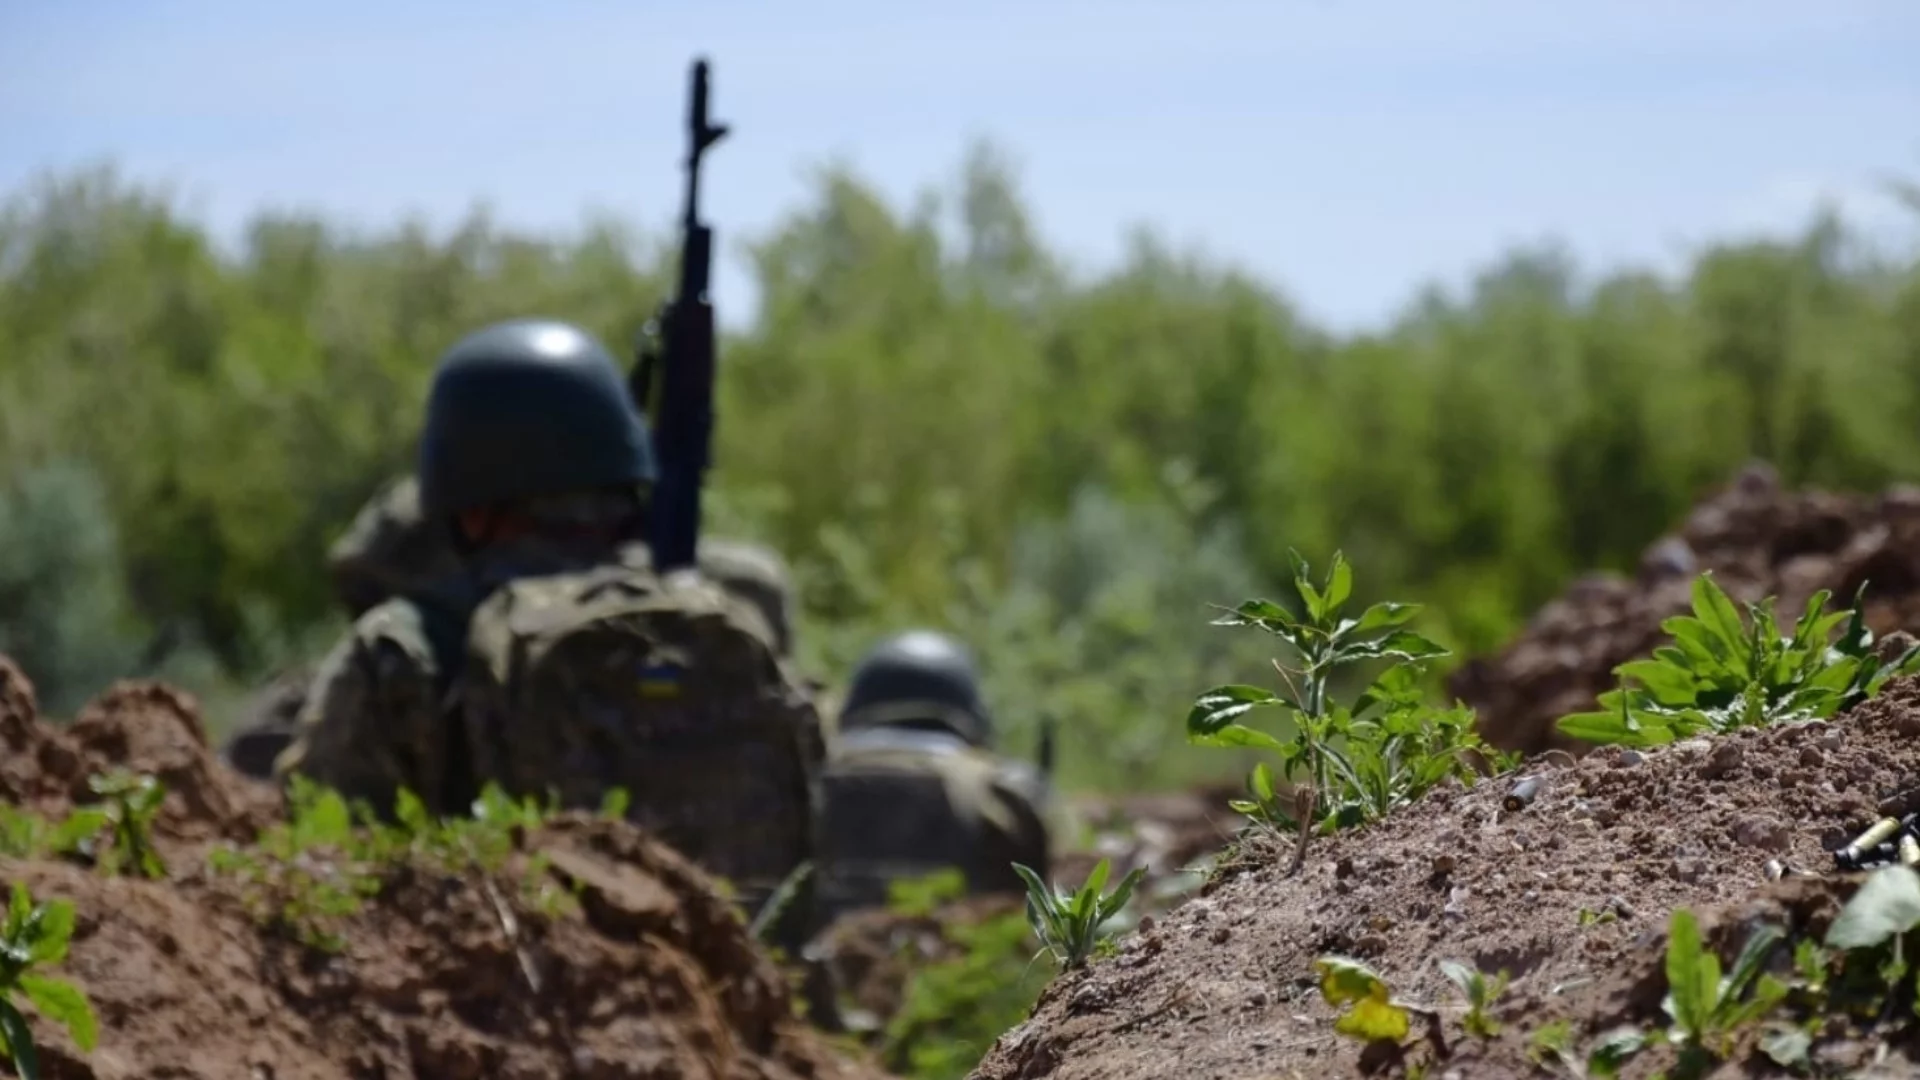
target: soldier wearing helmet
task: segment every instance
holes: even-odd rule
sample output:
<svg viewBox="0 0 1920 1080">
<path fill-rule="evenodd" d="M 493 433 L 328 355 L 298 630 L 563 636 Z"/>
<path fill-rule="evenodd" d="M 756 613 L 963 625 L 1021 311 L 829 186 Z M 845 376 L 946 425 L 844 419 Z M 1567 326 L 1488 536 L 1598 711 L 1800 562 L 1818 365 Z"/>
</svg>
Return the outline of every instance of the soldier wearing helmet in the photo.
<svg viewBox="0 0 1920 1080">
<path fill-rule="evenodd" d="M 462 813 L 483 784 L 497 781 L 517 795 L 559 789 L 571 806 L 614 786 L 632 788 L 638 819 L 673 809 L 641 804 L 666 785 L 657 777 L 638 779 L 657 740 L 648 723 L 719 732 L 714 716 L 750 724 L 761 741 L 753 796 L 779 804 L 778 814 L 732 805 L 709 810 L 730 820 L 798 816 L 769 840 L 741 827 L 742 842 L 760 843 L 746 876 L 784 873 L 806 855 L 818 742 L 817 715 L 780 663 L 773 621 L 753 606 L 684 574 L 662 579 L 635 553 L 645 541 L 647 501 L 658 472 L 646 425 L 610 355 L 594 338 L 566 323 L 527 319 L 493 325 L 460 341 L 441 359 L 430 390 L 417 470 L 419 519 L 445 537 L 446 562 L 423 543 L 428 571 L 366 609 L 322 664 L 301 708 L 294 742 L 275 762 L 278 774 L 301 773 L 387 813 L 404 787 L 438 813 Z M 561 657 L 614 655 L 631 673 L 605 687 L 554 663 L 525 674 L 511 670 L 526 640 L 543 635 Z M 721 874 L 736 863 L 690 832 L 674 845 Z M 700 768 L 721 768 L 727 748 L 681 742 Z M 719 673 L 704 674 L 699 648 L 717 641 L 726 653 Z M 682 626 L 700 628 L 698 643 L 667 640 Z M 676 664 L 642 652 L 664 640 Z M 743 892 L 767 891 L 759 879 L 741 883 Z"/>
<path fill-rule="evenodd" d="M 1011 867 L 1017 861 L 1045 874 L 1049 858 L 1048 785 L 1038 771 L 1025 763 L 995 755 L 993 718 L 981 695 L 977 667 L 968 649 L 948 636 L 920 629 L 886 639 L 871 650 L 856 668 L 839 713 L 837 734 L 823 779 L 821 904 L 827 917 L 886 902 L 889 883 L 952 868 L 963 872 L 970 893 L 1021 893 L 1024 887 Z"/>
</svg>

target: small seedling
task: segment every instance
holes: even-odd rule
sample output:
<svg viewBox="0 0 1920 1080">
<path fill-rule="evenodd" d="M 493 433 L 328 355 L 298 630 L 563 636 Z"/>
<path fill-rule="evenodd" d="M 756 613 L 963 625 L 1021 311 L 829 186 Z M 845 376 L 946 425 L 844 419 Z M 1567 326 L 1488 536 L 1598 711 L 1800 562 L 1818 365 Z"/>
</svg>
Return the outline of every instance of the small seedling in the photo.
<svg viewBox="0 0 1920 1080">
<path fill-rule="evenodd" d="M 1789 987 L 1761 970 L 1782 935 L 1776 927 L 1764 926 L 1750 935 L 1730 971 L 1723 978 L 1718 958 L 1702 941 L 1696 919 L 1690 911 L 1679 909 L 1671 917 L 1666 962 L 1669 991 L 1662 1004 L 1672 1021 L 1668 1039 L 1683 1047 L 1683 1061 L 1706 1055 L 1723 1058 L 1730 1049 L 1734 1033 L 1746 1023 L 1761 1019 L 1787 997 Z"/>
<path fill-rule="evenodd" d="M 1078 968 L 1103 943 L 1102 928 L 1125 907 L 1135 886 L 1144 875 L 1144 869 L 1137 868 L 1129 872 L 1110 894 L 1102 895 L 1110 870 L 1109 860 L 1102 859 L 1094 868 L 1081 888 L 1074 892 L 1055 891 L 1031 868 L 1016 863 L 1013 867 L 1026 884 L 1028 890 L 1026 910 L 1029 924 L 1045 950 L 1050 951 L 1066 969 Z"/>
<path fill-rule="evenodd" d="M 165 788 L 156 778 L 117 769 L 104 775 L 89 777 L 89 788 L 105 800 L 97 807 L 109 829 L 106 845 L 99 853 L 100 866 L 110 874 L 130 866 L 143 876 L 155 879 L 165 877 L 166 869 L 152 842 L 152 823 L 164 800 Z"/>
<path fill-rule="evenodd" d="M 1364 1042 L 1389 1041 L 1397 1044 L 1405 1040 L 1411 1028 L 1412 1009 L 1404 1003 L 1395 1001 L 1385 980 L 1366 965 L 1356 960 L 1337 956 L 1326 956 L 1316 960 L 1322 998 L 1332 1007 L 1345 1009 L 1334 1023 L 1336 1032 Z"/>
<path fill-rule="evenodd" d="M 1576 1077 L 1584 1077 L 1587 1072 L 1573 1048 L 1572 1022 L 1565 1020 L 1559 1020 L 1537 1029 L 1529 1038 L 1527 1056 L 1532 1063 L 1544 1069 L 1550 1065 L 1556 1065 Z"/>
<path fill-rule="evenodd" d="M 1462 1022 L 1469 1033 L 1483 1039 L 1491 1039 L 1499 1033 L 1499 1026 L 1489 1011 L 1509 984 L 1509 974 L 1504 970 L 1491 978 L 1477 969 L 1451 960 L 1440 960 L 1439 966 L 1446 977 L 1458 988 L 1468 1004 L 1468 1011 Z"/>
<path fill-rule="evenodd" d="M 50 1020 L 62 1025 L 81 1051 L 91 1051 L 98 1042 L 98 1023 L 86 994 L 66 981 L 36 973 L 33 969 L 58 963 L 65 958 L 75 924 L 75 912 L 70 901 L 34 902 L 24 884 L 14 883 L 4 923 L 0 925 L 0 1059 L 10 1060 L 24 1080 L 39 1080 L 40 1066 L 31 1033 L 17 1002 L 22 999 Z"/>
</svg>

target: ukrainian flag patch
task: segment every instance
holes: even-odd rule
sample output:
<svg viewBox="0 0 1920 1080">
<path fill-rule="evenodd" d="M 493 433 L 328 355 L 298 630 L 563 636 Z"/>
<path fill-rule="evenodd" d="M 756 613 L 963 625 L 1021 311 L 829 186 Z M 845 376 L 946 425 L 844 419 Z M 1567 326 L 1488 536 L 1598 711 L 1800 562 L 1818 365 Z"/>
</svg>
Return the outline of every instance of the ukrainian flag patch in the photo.
<svg viewBox="0 0 1920 1080">
<path fill-rule="evenodd" d="M 665 663 L 644 666 L 639 673 L 639 687 L 642 697 L 650 699 L 672 699 L 680 696 L 684 669 L 676 664 Z"/>
</svg>

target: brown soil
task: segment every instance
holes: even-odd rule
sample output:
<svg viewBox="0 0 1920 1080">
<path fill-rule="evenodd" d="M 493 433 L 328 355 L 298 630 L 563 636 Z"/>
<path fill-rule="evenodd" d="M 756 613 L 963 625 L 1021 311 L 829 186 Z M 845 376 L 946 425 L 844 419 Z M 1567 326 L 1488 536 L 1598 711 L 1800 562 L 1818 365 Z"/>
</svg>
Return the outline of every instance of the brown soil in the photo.
<svg viewBox="0 0 1920 1080">
<path fill-rule="evenodd" d="M 35 722 L 30 683 L 0 657 L 0 796 L 50 814 L 87 798 L 86 776 L 116 763 L 159 775 L 170 789 L 155 835 L 172 874 L 162 882 L 107 876 L 68 862 L 0 860 L 0 888 L 24 881 L 38 899 L 71 899 L 80 918 L 69 958 L 56 970 L 86 990 L 100 1018 L 100 1045 L 84 1056 L 54 1027 L 34 1020 L 49 1078 L 196 1077 L 581 1077 L 874 1078 L 882 1073 L 834 1053 L 798 1021 L 782 974 L 752 947 L 733 909 L 697 868 L 625 824 L 574 818 L 558 820 L 525 841 L 551 858 L 547 873 L 574 890 L 580 904 L 573 913 L 544 916 L 482 878 L 400 868 L 379 897 L 345 925 L 346 951 L 330 957 L 255 925 L 231 880 L 205 871 L 204 853 L 215 840 L 246 840 L 278 812 L 270 793 L 229 773 L 207 749 L 192 700 L 152 683 L 115 686 L 63 732 Z"/>
<path fill-rule="evenodd" d="M 974 1075 L 979 1080 L 1306 1077 L 1354 1075 L 1359 1048 L 1332 1033 L 1333 1012 L 1320 1001 L 1312 962 L 1326 953 L 1354 956 L 1374 966 L 1408 1000 L 1451 1004 L 1456 997 L 1435 964 L 1445 957 L 1515 976 L 1502 1014 L 1515 1022 L 1568 1010 L 1591 1032 L 1620 1015 L 1649 1021 L 1645 978 L 1661 979 L 1658 949 L 1670 910 L 1744 903 L 1768 886 L 1763 867 L 1772 859 L 1811 873 L 1831 870 L 1831 851 L 1880 814 L 1920 806 L 1920 678 L 1894 684 L 1884 697 L 1834 721 L 1691 742 L 1640 755 L 1609 749 L 1533 769 L 1544 788 L 1531 804 L 1513 813 L 1502 808 L 1510 781 L 1444 789 L 1371 828 L 1315 842 L 1298 877 L 1285 876 L 1286 845 L 1251 843 L 1242 861 L 1193 898 L 1122 941 L 1117 955 L 1054 981 L 1029 1022 L 1004 1036 Z M 1482 1077 L 1531 1076 L 1518 1033 L 1449 1075 Z M 1649 1076 L 1651 1056 L 1625 1075 Z"/>
<path fill-rule="evenodd" d="M 1920 488 L 1900 487 L 1874 498 L 1784 491 L 1770 468 L 1754 466 L 1692 512 L 1679 530 L 1648 548 L 1635 578 L 1605 573 L 1585 576 L 1537 614 L 1521 637 L 1495 656 L 1467 663 L 1449 679 L 1449 691 L 1477 709 L 1483 734 L 1496 745 L 1530 752 L 1575 745 L 1552 727 L 1558 717 L 1590 708 L 1598 694 L 1616 686 L 1615 666 L 1648 653 L 1663 640 L 1659 622 L 1687 609 L 1692 576 L 1707 570 L 1739 601 L 1779 596 L 1779 610 L 1796 616 L 1811 595 L 1824 587 L 1847 605 L 1863 582 L 1868 583 L 1866 613 L 1876 633 L 1920 630 Z"/>
</svg>

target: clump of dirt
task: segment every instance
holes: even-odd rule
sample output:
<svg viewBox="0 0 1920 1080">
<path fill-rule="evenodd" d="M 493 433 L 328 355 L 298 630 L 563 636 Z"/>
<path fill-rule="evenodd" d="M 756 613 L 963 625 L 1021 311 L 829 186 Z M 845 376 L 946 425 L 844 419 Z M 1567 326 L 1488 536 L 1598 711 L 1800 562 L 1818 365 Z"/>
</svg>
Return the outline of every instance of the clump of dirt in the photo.
<svg viewBox="0 0 1920 1080">
<path fill-rule="evenodd" d="M 97 1080 L 164 1075 L 223 1077 L 683 1077 L 866 1080 L 883 1074 L 833 1052 L 797 1019 L 786 978 L 751 942 L 737 913 L 702 870 L 625 823 L 567 816 L 524 837 L 511 865 L 494 878 L 396 865 L 379 895 L 342 923 L 343 951 L 325 954 L 256 922 L 235 879 L 208 871 L 201 855 L 213 840 L 250 838 L 277 813 L 271 792 L 227 772 L 207 748 L 192 699 L 154 683 L 124 683 L 109 690 L 64 731 L 35 721 L 30 683 L 0 659 L 0 780 L 7 798 L 48 814 L 90 798 L 85 777 L 114 765 L 153 773 L 170 791 L 156 834 L 171 873 L 164 881 L 106 875 L 73 862 L 0 859 L 0 890 L 23 881 L 37 899 L 70 899 L 79 918 L 69 957 L 56 971 L 86 990 L 100 1018 L 100 1046 L 84 1055 L 54 1026 L 33 1021 L 45 1075 L 54 1080 Z M 517 885 L 545 878 L 560 884 L 577 902 L 562 911 L 529 902 Z"/>
<path fill-rule="evenodd" d="M 1584 576 L 1536 615 L 1520 637 L 1495 656 L 1469 662 L 1449 678 L 1448 692 L 1477 709 L 1482 735 L 1497 746 L 1533 753 L 1552 748 L 1580 748 L 1553 726 L 1559 717 L 1592 708 L 1597 696 L 1617 685 L 1612 669 L 1663 644 L 1660 621 L 1687 610 L 1693 577 L 1706 570 L 1737 600 L 1754 601 L 1777 595 L 1781 614 L 1795 618 L 1813 593 L 1826 588 L 1842 606 L 1866 583 L 1865 615 L 1875 633 L 1920 630 L 1920 487 L 1897 487 L 1877 497 L 1785 491 L 1771 468 L 1757 464 L 1693 510 L 1680 529 L 1647 548 L 1635 577 L 1609 573 Z"/>
<path fill-rule="evenodd" d="M 1359 1048 L 1336 1035 L 1318 990 L 1313 960 L 1328 953 L 1352 956 L 1372 965 L 1408 1000 L 1452 1004 L 1457 996 L 1436 965 L 1442 957 L 1515 976 L 1512 1000 L 1555 998 L 1583 984 L 1604 987 L 1613 972 L 1642 970 L 1676 906 L 1702 910 L 1745 900 L 1767 885 L 1770 861 L 1791 875 L 1832 870 L 1832 852 L 1880 815 L 1920 808 L 1920 679 L 1903 679 L 1878 699 L 1835 720 L 1691 741 L 1647 753 L 1612 749 L 1535 763 L 1540 792 L 1517 811 L 1502 806 L 1513 780 L 1486 781 L 1467 791 L 1451 784 L 1372 827 L 1313 842 L 1301 873 L 1288 877 L 1285 842 L 1249 846 L 1234 870 L 1120 945 L 1117 955 L 1055 980 L 1028 1022 L 1005 1035 L 974 1074 L 979 1080 L 1340 1075 L 1358 1066 Z M 1509 1072 L 1470 1068 L 1462 1076 L 1527 1075 L 1523 1062 Z"/>
<path fill-rule="evenodd" d="M 59 727 L 38 722 L 31 685 L 11 662 L 0 656 L 0 740 L 5 742 L 5 761 L 0 763 L 0 797 L 37 813 L 54 816 L 100 799 L 88 786 L 89 779 L 117 767 L 155 776 L 166 785 L 167 797 L 154 826 L 157 840 L 189 843 L 252 839 L 274 814 L 277 801 L 271 794 L 245 783 L 221 766 L 209 750 L 195 699 L 156 681 L 123 681 L 113 685 L 82 709 L 70 725 Z"/>
<path fill-rule="evenodd" d="M 1230 809 L 1230 800 L 1244 796 L 1239 786 L 1214 784 L 1183 791 L 1130 794 L 1117 796 L 1089 795 L 1075 799 L 1070 808 L 1075 821 L 1085 822 L 1092 834 L 1087 843 L 1062 851 L 1054 858 L 1053 876 L 1062 882 L 1079 883 L 1101 858 L 1109 859 L 1115 879 L 1134 868 L 1144 869 L 1149 887 L 1195 869 L 1201 869 L 1231 838 L 1245 819 Z"/>
</svg>

